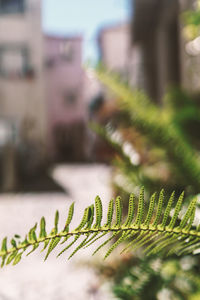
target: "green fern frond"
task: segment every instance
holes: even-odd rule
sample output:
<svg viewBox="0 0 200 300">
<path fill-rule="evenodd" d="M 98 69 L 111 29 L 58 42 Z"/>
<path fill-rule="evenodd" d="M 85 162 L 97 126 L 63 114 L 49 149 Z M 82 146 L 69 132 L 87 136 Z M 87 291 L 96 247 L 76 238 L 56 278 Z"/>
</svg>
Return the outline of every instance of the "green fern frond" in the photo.
<svg viewBox="0 0 200 300">
<path fill-rule="evenodd" d="M 95 204 L 86 208 L 79 225 L 73 230 L 69 230 L 74 212 L 74 203 L 70 206 L 66 223 L 62 231 L 58 231 L 59 215 L 58 211 L 56 211 L 53 230 L 47 235 L 46 228 L 46 222 L 44 217 L 41 218 L 39 229 L 37 233 L 37 222 L 30 230 L 22 243 L 15 238 L 11 239 L 9 248 L 6 236 L 2 241 L 0 253 L 1 262 L 1 266 L 10 264 L 12 262 L 14 266 L 20 261 L 24 252 L 28 252 L 27 256 L 38 248 L 40 244 L 43 244 L 43 250 L 47 248 L 45 261 L 53 250 L 64 243 L 65 247 L 60 251 L 59 256 L 69 249 L 82 237 L 83 238 L 73 251 L 69 257 L 70 258 L 81 249 L 89 246 L 107 235 L 107 239 L 100 244 L 94 252 L 94 254 L 114 239 L 114 243 L 110 246 L 105 255 L 105 258 L 109 256 L 116 247 L 128 241 L 121 252 L 142 248 L 147 255 L 159 254 L 170 255 L 174 254 L 179 255 L 191 254 L 195 251 L 200 250 L 200 226 L 193 226 L 195 215 L 196 204 L 197 198 L 192 199 L 183 217 L 179 218 L 180 213 L 184 196 L 184 192 L 180 195 L 174 209 L 172 209 L 172 204 L 174 200 L 174 193 L 172 193 L 164 209 L 164 191 L 161 190 L 156 204 L 156 192 L 151 196 L 147 210 L 143 204 L 148 202 L 144 200 L 144 188 L 141 188 L 138 202 L 136 210 L 136 198 L 132 193 L 129 198 L 128 212 L 124 222 L 122 220 L 122 200 L 118 196 L 115 201 L 113 199 L 109 202 L 106 223 L 102 225 L 103 212 L 101 199 L 97 196 L 95 200 Z"/>
</svg>

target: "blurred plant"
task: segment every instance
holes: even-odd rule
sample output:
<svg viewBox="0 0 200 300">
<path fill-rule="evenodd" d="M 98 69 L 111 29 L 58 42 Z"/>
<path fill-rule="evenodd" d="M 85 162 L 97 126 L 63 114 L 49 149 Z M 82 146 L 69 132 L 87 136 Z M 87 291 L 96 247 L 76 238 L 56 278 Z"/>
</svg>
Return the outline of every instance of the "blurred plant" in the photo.
<svg viewBox="0 0 200 300">
<path fill-rule="evenodd" d="M 200 1 L 198 0 L 196 3 L 196 9 L 187 11 L 182 14 L 182 18 L 185 25 L 184 28 L 184 33 L 187 39 L 191 39 L 189 40 L 196 38 L 200 33 Z"/>
<path fill-rule="evenodd" d="M 146 190 L 151 191 L 163 187 L 170 192 L 176 187 L 181 190 L 185 189 L 188 194 L 195 194 L 199 193 L 200 179 L 199 134 L 198 127 L 200 123 L 200 110 L 197 103 L 193 101 L 186 95 L 177 89 L 170 92 L 165 98 L 165 102 L 163 107 L 158 107 L 152 103 L 144 93 L 140 91 L 132 91 L 127 85 L 122 83 L 117 77 L 112 75 L 105 71 L 99 70 L 97 74 L 101 81 L 113 90 L 119 100 L 119 104 L 121 108 L 126 114 L 125 125 L 115 121 L 112 130 L 103 129 L 98 126 L 95 127 L 96 131 L 108 141 L 114 147 L 121 158 L 121 161 L 118 160 L 118 164 L 126 177 L 139 186 L 144 185 Z M 144 139 L 143 144 L 146 150 L 146 156 L 144 160 L 144 150 L 137 147 L 137 139 L 132 139 L 132 147 L 140 158 L 140 163 L 135 164 L 130 155 L 125 157 L 124 152 L 125 141 L 122 142 L 118 140 L 113 141 L 113 132 L 122 132 L 122 126 L 136 129 Z"/>
<path fill-rule="evenodd" d="M 173 89 L 165 96 L 161 107 L 155 106 L 142 91 L 132 91 L 117 75 L 109 73 L 102 68 L 97 69 L 97 77 L 115 94 L 122 113 L 117 119 L 111 119 L 105 127 L 92 124 L 93 129 L 115 149 L 116 153 L 114 164 L 115 168 L 114 183 L 115 191 L 126 196 L 131 190 L 137 193 L 139 186 L 144 185 L 146 191 L 151 194 L 153 190 L 157 190 L 164 186 L 167 196 L 175 189 L 179 191 L 185 189 L 187 201 L 199 193 L 200 183 L 200 159 L 199 155 L 200 145 L 199 141 L 200 107 L 198 101 L 179 89 Z M 123 272 L 119 273 L 123 265 L 123 261 L 117 263 L 118 267 L 114 276 L 114 285 L 113 290 L 119 299 L 196 299 L 200 294 L 200 285 L 196 265 L 191 265 L 190 271 L 186 270 L 182 270 L 181 264 L 182 260 L 178 258 L 174 259 L 172 264 L 171 260 L 160 258 L 160 268 L 158 273 L 151 269 L 151 260 L 136 251 L 132 257 L 135 263 L 134 268 L 140 270 L 139 274 L 130 271 L 130 265 L 127 265 Z M 163 277 L 162 275 L 167 266 L 173 265 L 176 261 L 178 271 L 173 273 L 177 275 L 176 279 L 172 276 L 170 280 Z M 149 246 L 153 251 L 159 248 L 159 241 L 155 241 L 152 246 Z M 188 284 L 188 288 L 184 289 L 182 283 L 184 277 Z M 197 265 L 199 263 L 199 259 L 195 257 Z M 126 146 L 128 142 L 128 152 Z M 134 158 L 136 152 L 137 159 Z M 120 277 L 120 281 L 115 279 Z M 156 204 L 158 209 L 159 204 Z"/>
<path fill-rule="evenodd" d="M 171 259 L 166 259 L 163 263 L 160 258 L 142 259 L 138 265 L 136 259 L 132 258 L 130 259 L 128 268 L 124 268 L 119 276 L 118 270 L 114 279 L 115 282 L 114 289 L 115 295 L 119 298 L 130 300 L 133 299 L 145 299 L 152 300 L 157 299 L 162 300 L 171 299 L 169 300 L 182 299 L 193 299 L 189 294 L 195 295 L 196 297 L 200 295 L 200 280 L 198 277 L 199 268 L 196 268 L 195 272 L 192 272 L 194 266 L 197 261 L 195 257 L 187 257 L 187 256 L 178 260 L 173 258 Z"/>
</svg>

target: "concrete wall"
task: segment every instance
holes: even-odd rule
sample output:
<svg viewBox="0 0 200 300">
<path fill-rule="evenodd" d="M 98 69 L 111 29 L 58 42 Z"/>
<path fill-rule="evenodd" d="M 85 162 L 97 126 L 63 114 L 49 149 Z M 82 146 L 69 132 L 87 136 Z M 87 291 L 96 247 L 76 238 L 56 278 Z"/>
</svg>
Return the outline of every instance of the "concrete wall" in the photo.
<svg viewBox="0 0 200 300">
<path fill-rule="evenodd" d="M 116 71 L 120 73 L 124 76 L 127 77 L 129 62 L 130 38 L 130 34 L 129 25 L 127 24 L 122 24 L 120 25 L 107 27 L 101 30 L 99 34 L 99 38 L 100 56 L 103 63 L 107 68 L 113 71 Z"/>
<path fill-rule="evenodd" d="M 7 14 L 0 14 L 0 47 L 24 47 L 27 49 L 29 58 L 28 57 L 29 64 L 32 69 L 30 73 L 25 76 L 0 76 L 0 117 L 13 121 L 16 125 L 21 135 L 38 143 L 44 145 L 46 142 L 46 106 L 44 100 L 44 90 L 43 49 L 43 38 L 41 26 L 41 0 L 25 0 L 25 13 Z"/>
</svg>

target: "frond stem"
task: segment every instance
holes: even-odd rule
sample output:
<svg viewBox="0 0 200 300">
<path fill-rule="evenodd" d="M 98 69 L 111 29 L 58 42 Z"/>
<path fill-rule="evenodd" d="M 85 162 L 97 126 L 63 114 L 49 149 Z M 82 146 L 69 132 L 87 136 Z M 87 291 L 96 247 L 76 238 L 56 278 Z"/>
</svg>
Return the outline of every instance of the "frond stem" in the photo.
<svg viewBox="0 0 200 300">
<path fill-rule="evenodd" d="M 164 235 L 169 233 L 181 236 L 185 236 L 183 238 L 192 237 L 200 238 L 200 231 L 191 230 L 187 231 L 183 229 L 183 230 L 180 229 L 176 227 L 172 229 L 167 226 L 162 228 L 159 225 L 155 227 L 151 226 L 144 226 L 144 224 L 140 225 L 134 226 L 134 225 L 127 227 L 121 227 L 115 228 L 117 227 L 105 228 L 106 227 L 87 229 L 82 229 L 77 231 L 65 232 L 61 232 L 56 234 L 52 234 L 48 236 L 41 238 L 39 238 L 33 241 L 29 241 L 28 240 L 26 244 L 19 244 L 15 247 L 13 247 L 5 251 L 0 251 L 0 257 L 6 256 L 16 251 L 20 251 L 21 250 L 25 251 L 29 246 L 33 246 L 39 243 L 39 244 L 48 240 L 52 240 L 58 237 L 63 237 L 65 238 L 69 236 L 74 236 L 78 234 L 82 235 L 96 233 L 104 233 L 120 232 L 122 233 L 128 231 L 134 231 L 139 234 L 141 231 L 146 232 L 163 233 Z"/>
</svg>

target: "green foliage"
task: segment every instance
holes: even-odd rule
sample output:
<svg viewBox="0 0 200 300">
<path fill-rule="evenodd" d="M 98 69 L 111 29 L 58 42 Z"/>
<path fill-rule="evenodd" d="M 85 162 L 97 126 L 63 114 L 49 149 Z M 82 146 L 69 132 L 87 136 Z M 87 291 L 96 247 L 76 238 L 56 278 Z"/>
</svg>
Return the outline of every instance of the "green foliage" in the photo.
<svg viewBox="0 0 200 300">
<path fill-rule="evenodd" d="M 110 89 L 111 89 L 119 100 L 119 105 L 123 111 L 127 112 L 127 118 L 130 125 L 138 130 L 141 134 L 147 138 L 149 145 L 162 151 L 162 162 L 167 163 L 167 167 L 170 173 L 171 181 L 164 182 L 160 185 L 165 187 L 167 191 L 170 190 L 169 185 L 173 186 L 173 182 L 178 183 L 181 188 L 188 189 L 188 183 L 193 194 L 199 193 L 200 179 L 200 162 L 198 150 L 194 148 L 190 138 L 191 134 L 186 131 L 184 121 L 187 117 L 189 121 L 194 116 L 200 122 L 200 117 L 199 110 L 190 104 L 189 117 L 187 112 L 188 104 L 188 100 L 179 94 L 179 100 L 183 99 L 184 104 L 184 109 L 180 109 L 181 103 L 176 103 L 172 110 L 172 105 L 166 104 L 162 107 L 156 106 L 143 92 L 136 90 L 132 90 L 125 84 L 118 79 L 118 77 L 100 68 L 97 72 L 98 78 Z M 127 173 L 129 172 L 128 177 L 138 185 L 143 184 L 147 190 L 152 184 L 154 187 L 160 186 L 159 182 L 149 176 L 144 166 L 135 166 L 123 151 L 123 145 L 114 141 L 106 129 L 101 129 L 97 126 L 93 126 L 97 132 L 106 139 L 109 144 L 117 151 L 123 161 L 122 165 Z M 175 102 L 178 93 L 172 93 L 168 96 L 168 100 L 171 96 Z"/>
<path fill-rule="evenodd" d="M 118 115 L 111 118 L 105 127 L 98 124 L 92 124 L 92 127 L 116 152 L 114 164 L 115 175 L 114 180 L 116 194 L 120 193 L 125 198 L 129 192 L 143 185 L 147 193 L 152 195 L 148 207 L 144 208 L 145 202 L 141 202 L 140 198 L 134 200 L 134 205 L 142 207 L 141 211 L 145 212 L 141 217 L 140 232 L 131 231 L 121 234 L 108 251 L 107 256 L 122 242 L 126 242 L 122 252 L 132 253 L 131 257 L 135 262 L 134 268 L 130 273 L 131 265 L 126 266 L 125 274 L 121 275 L 120 267 L 116 271 L 116 276 L 121 277 L 121 281 L 114 281 L 113 291 L 119 299 L 157 299 L 158 293 L 162 288 L 170 291 L 170 299 L 193 299 L 191 295 L 199 297 L 200 293 L 200 282 L 196 279 L 194 273 L 198 277 L 195 266 L 191 266 L 189 275 L 180 268 L 177 272 L 179 279 L 184 278 L 185 283 L 192 283 L 189 291 L 175 284 L 174 277 L 169 280 L 162 277 L 162 269 L 167 265 L 168 259 L 164 256 L 160 259 L 161 269 L 157 272 L 152 271 L 151 264 L 152 257 L 164 254 L 170 257 L 176 254 L 176 263 L 180 263 L 183 255 L 199 252 L 200 245 L 199 238 L 194 236 L 188 238 L 184 235 L 188 228 L 190 233 L 199 232 L 200 226 L 194 227 L 196 199 L 195 195 L 199 193 L 200 185 L 200 158 L 199 154 L 200 146 L 199 140 L 200 108 L 197 95 L 191 96 L 177 88 L 170 90 L 163 100 L 160 106 L 154 104 L 143 91 L 133 90 L 116 75 L 108 72 L 101 68 L 97 70 L 97 76 L 107 88 L 113 91 L 117 101 Z M 190 203 L 185 214 L 180 213 L 184 196 L 183 192 L 176 203 L 173 190 L 185 190 L 187 195 L 186 201 Z M 139 162 L 135 164 L 125 150 L 125 146 L 127 142 L 136 150 L 140 158 Z M 123 257 L 116 262 L 123 267 Z M 138 209 L 134 210 L 135 220 L 132 225 L 136 222 Z M 152 192 L 156 190 L 161 190 L 159 196 Z M 195 256 L 196 264 L 199 265 L 199 256 Z M 161 189 L 163 186 L 165 190 L 165 196 Z M 141 270 L 137 275 L 134 270 Z M 156 232 L 150 230 L 157 227 Z M 120 138 L 114 139 L 117 134 Z M 187 276 L 193 279 L 188 280 Z"/>
<path fill-rule="evenodd" d="M 173 300 L 177 299 L 186 300 L 199 299 L 200 291 L 199 269 L 198 267 L 193 272 L 194 265 L 199 263 L 195 257 L 186 256 L 178 260 L 175 258 L 168 258 L 163 263 L 161 259 L 154 257 L 148 259 L 142 259 L 138 265 L 134 257 L 124 261 L 121 265 L 117 265 L 117 272 L 114 272 L 114 282 L 113 291 L 116 296 L 121 299 L 134 300 L 146 299 L 150 300 L 159 299 L 168 299 Z"/>
<path fill-rule="evenodd" d="M 191 10 L 185 11 L 182 15 L 183 22 L 185 26 L 184 30 L 187 38 L 192 39 L 196 38 L 199 34 L 200 28 L 200 1 L 198 0 L 196 2 L 196 6 L 197 6 L 195 10 Z"/>
<path fill-rule="evenodd" d="M 54 226 L 50 233 L 47 235 L 45 218 L 41 217 L 39 233 L 36 232 L 37 222 L 29 231 L 23 242 L 18 242 L 13 238 L 10 243 L 11 249 L 7 245 L 7 238 L 3 238 L 0 254 L 2 261 L 1 266 L 12 263 L 15 265 L 20 261 L 24 252 L 30 248 L 32 248 L 28 255 L 36 250 L 42 243 L 44 247 L 43 250 L 47 248 L 45 259 L 46 260 L 52 251 L 60 244 L 68 244 L 60 251 L 59 256 L 74 245 L 83 236 L 82 240 L 69 257 L 70 258 L 79 250 L 92 244 L 102 237 L 108 235 L 107 239 L 101 243 L 99 247 L 93 252 L 95 253 L 113 239 L 115 243 L 110 246 L 105 255 L 106 259 L 116 247 L 126 241 L 130 242 L 123 248 L 122 252 L 144 247 L 146 255 L 160 254 L 165 255 L 174 254 L 179 255 L 192 253 L 200 249 L 200 226 L 193 226 L 197 198 L 194 198 L 190 203 L 184 215 L 180 219 L 179 216 L 182 205 L 184 193 L 180 195 L 173 211 L 172 204 L 174 197 L 173 192 L 164 210 L 164 190 L 161 191 L 157 200 L 155 192 L 151 197 L 146 211 L 145 207 L 144 188 L 141 188 L 138 202 L 136 210 L 136 198 L 132 193 L 129 198 L 128 211 L 127 218 L 123 222 L 122 213 L 122 202 L 120 197 L 111 200 L 108 206 L 107 220 L 105 224 L 101 226 L 103 214 L 101 199 L 97 196 L 95 200 L 95 205 L 88 206 L 85 210 L 81 222 L 74 230 L 69 230 L 74 211 L 74 203 L 70 206 L 66 223 L 63 230 L 59 232 L 58 228 L 59 214 L 56 210 L 55 217 Z M 115 207 L 115 219 L 114 216 L 114 205 Z"/>
</svg>

